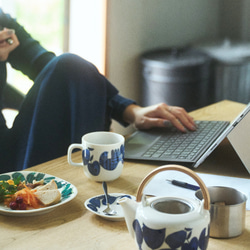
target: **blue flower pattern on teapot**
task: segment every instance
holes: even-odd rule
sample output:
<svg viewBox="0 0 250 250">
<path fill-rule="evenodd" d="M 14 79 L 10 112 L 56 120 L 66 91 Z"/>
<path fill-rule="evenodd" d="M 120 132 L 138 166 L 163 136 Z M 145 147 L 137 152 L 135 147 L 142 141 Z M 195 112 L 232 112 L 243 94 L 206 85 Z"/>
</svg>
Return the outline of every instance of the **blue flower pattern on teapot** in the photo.
<svg viewBox="0 0 250 250">
<path fill-rule="evenodd" d="M 203 229 L 200 234 L 199 239 L 196 237 L 192 237 L 192 228 L 183 228 L 185 229 L 170 234 L 165 237 L 166 228 L 160 229 L 158 230 L 152 229 L 143 224 L 142 229 L 139 222 L 137 219 L 133 221 L 133 228 L 135 232 L 136 241 L 140 250 L 142 249 L 143 240 L 150 249 L 171 250 L 175 249 L 188 250 L 199 250 L 197 249 L 203 250 L 207 249 L 209 238 L 210 225 L 208 227 Z M 170 248 L 165 248 L 165 242 Z M 207 235 L 206 233 L 207 230 Z"/>
<path fill-rule="evenodd" d="M 82 151 L 83 165 L 87 165 L 89 173 L 93 175 L 94 176 L 98 176 L 100 172 L 100 168 L 102 167 L 107 170 L 111 171 L 115 169 L 121 161 L 123 164 L 124 158 L 124 145 L 121 145 L 121 147 L 117 149 L 111 151 L 111 158 L 108 158 L 108 153 L 109 152 L 105 151 L 100 155 L 99 160 L 100 161 L 93 161 L 93 155 L 91 155 L 91 151 L 95 151 L 94 150 L 93 148 L 88 148 Z"/>
</svg>

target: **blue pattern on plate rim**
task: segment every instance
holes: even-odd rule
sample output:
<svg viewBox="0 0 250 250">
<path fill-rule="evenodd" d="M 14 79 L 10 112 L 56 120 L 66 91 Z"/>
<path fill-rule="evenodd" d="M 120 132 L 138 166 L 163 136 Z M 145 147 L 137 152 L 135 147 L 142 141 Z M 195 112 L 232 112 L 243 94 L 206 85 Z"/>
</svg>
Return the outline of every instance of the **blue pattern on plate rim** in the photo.
<svg viewBox="0 0 250 250">
<path fill-rule="evenodd" d="M 88 208 L 95 212 L 98 212 L 98 209 L 100 209 L 101 205 L 106 205 L 106 200 L 105 195 L 99 195 L 101 196 L 94 197 L 90 199 L 88 204 L 87 205 Z M 133 198 L 129 195 L 124 195 L 116 196 L 108 195 L 108 200 L 109 204 L 112 204 L 116 202 L 116 200 L 120 199 L 121 198 L 126 197 L 130 199 L 132 199 Z M 121 205 L 118 203 L 116 203 L 116 205 Z"/>
<path fill-rule="evenodd" d="M 21 181 L 25 181 L 27 183 L 31 183 L 34 181 L 32 180 L 39 181 L 43 179 L 45 184 L 49 183 L 52 179 L 54 179 L 57 185 L 57 186 L 61 193 L 61 201 L 68 198 L 73 193 L 72 189 L 71 184 L 65 181 L 61 180 L 57 180 L 57 178 L 53 176 L 49 176 L 44 173 L 36 172 L 29 172 L 26 176 L 22 173 L 26 173 L 24 172 L 11 172 L 13 173 L 4 174 L 0 175 L 0 181 L 3 180 L 7 181 L 7 180 L 16 178 L 21 176 Z"/>
</svg>

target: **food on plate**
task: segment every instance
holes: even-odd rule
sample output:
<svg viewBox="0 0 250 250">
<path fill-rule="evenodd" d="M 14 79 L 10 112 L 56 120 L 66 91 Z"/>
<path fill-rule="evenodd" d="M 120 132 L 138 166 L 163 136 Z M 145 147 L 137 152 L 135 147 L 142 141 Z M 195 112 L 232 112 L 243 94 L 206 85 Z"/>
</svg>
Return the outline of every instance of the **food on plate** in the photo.
<svg viewBox="0 0 250 250">
<path fill-rule="evenodd" d="M 30 189 L 27 186 L 16 192 L 15 193 L 4 200 L 4 204 L 10 207 L 11 209 L 16 210 L 26 210 L 28 206 L 29 207 L 34 208 L 39 208 L 41 207 L 39 201 L 35 195 L 36 189 Z"/>
<path fill-rule="evenodd" d="M 51 190 L 57 189 L 57 185 L 55 181 L 53 180 L 51 180 L 48 184 L 44 185 L 40 185 L 36 187 L 37 192 L 38 191 L 42 191 Z"/>
<path fill-rule="evenodd" d="M 61 194 L 59 190 L 57 189 L 52 189 L 54 190 L 49 190 L 37 191 L 35 194 L 39 201 L 45 206 L 47 206 L 58 203 L 59 202 L 61 198 Z"/>
<path fill-rule="evenodd" d="M 18 178 L 14 180 L 0 181 L 0 202 L 3 202 L 5 198 L 7 198 L 15 193 L 18 189 L 18 184 L 20 183 L 20 179 Z"/>
<path fill-rule="evenodd" d="M 33 183 L 26 183 L 19 180 L 13 179 L 15 180 L 0 181 L 0 202 L 4 201 L 4 204 L 9 207 L 13 210 L 18 210 L 35 209 L 45 207 L 54 204 L 58 203 L 61 199 L 61 194 L 54 179 L 53 179 L 48 183 L 44 185 L 44 180 L 38 181 L 39 182 L 34 181 Z"/>
</svg>

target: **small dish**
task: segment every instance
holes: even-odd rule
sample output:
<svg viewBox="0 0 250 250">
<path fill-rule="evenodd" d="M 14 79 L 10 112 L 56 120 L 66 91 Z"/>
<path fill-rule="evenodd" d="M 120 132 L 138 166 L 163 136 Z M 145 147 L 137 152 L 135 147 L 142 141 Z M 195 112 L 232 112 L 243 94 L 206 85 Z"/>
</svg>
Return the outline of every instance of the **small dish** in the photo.
<svg viewBox="0 0 250 250">
<path fill-rule="evenodd" d="M 46 213 L 47 213 L 53 210 L 57 207 L 62 205 L 70 201 L 74 198 L 76 197 L 77 193 L 78 192 L 76 187 L 70 183 L 64 180 L 54 176 L 47 174 L 38 172 L 30 171 L 20 171 L 16 172 L 12 172 L 1 174 L 0 175 L 0 181 L 3 180 L 7 180 L 15 178 L 19 176 L 21 176 L 21 181 L 26 181 L 30 183 L 34 180 L 38 181 L 44 178 L 44 182 L 47 183 L 54 179 L 57 184 L 58 188 L 61 193 L 61 201 L 58 203 L 47 207 L 35 209 L 23 210 L 13 210 L 6 206 L 2 203 L 0 203 L 0 214 L 4 215 L 13 216 L 31 216 L 40 215 Z"/>
<path fill-rule="evenodd" d="M 110 204 L 110 207 L 116 211 L 117 211 L 117 214 L 115 215 L 107 215 L 102 211 L 107 207 L 106 205 L 105 194 L 101 195 L 90 198 L 89 199 L 85 201 L 85 207 L 91 212 L 108 220 L 115 221 L 122 221 L 124 220 L 124 216 L 122 208 L 118 201 L 120 198 L 127 197 L 134 200 L 136 199 L 135 197 L 130 195 L 119 193 L 112 193 L 108 194 L 108 200 Z"/>
</svg>

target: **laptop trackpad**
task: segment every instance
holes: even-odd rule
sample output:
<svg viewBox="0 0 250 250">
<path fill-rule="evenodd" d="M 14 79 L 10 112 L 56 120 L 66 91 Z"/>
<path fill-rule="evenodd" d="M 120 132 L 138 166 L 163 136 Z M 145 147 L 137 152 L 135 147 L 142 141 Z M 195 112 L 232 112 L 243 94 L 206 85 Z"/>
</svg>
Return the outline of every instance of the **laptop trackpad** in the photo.
<svg viewBox="0 0 250 250">
<path fill-rule="evenodd" d="M 140 131 L 140 133 L 136 132 L 129 138 L 126 140 L 125 145 L 125 158 L 130 158 L 130 157 L 139 155 L 139 156 L 149 148 L 159 137 L 159 135 L 152 134 L 145 132 Z"/>
</svg>

